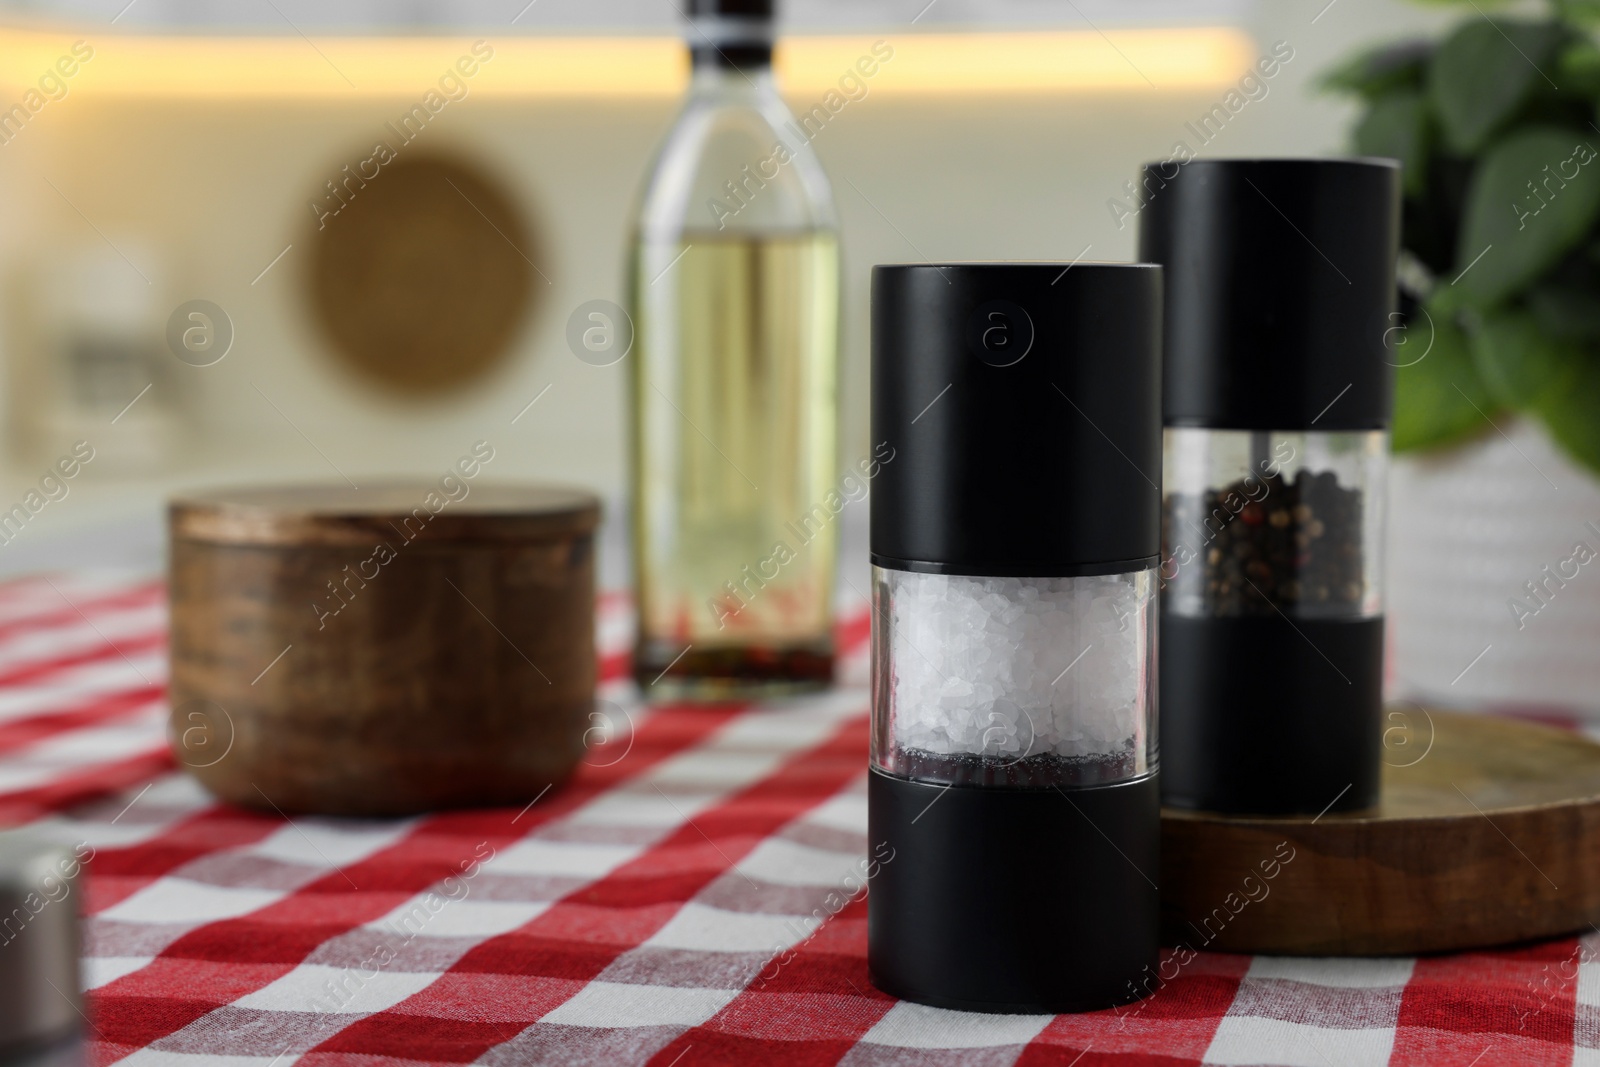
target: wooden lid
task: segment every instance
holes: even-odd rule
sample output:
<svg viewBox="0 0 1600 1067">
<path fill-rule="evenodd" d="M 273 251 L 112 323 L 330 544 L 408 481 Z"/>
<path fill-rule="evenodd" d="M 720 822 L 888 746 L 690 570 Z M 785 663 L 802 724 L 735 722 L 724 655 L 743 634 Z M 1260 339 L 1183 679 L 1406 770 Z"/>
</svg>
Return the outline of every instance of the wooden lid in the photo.
<svg viewBox="0 0 1600 1067">
<path fill-rule="evenodd" d="M 449 492 L 436 481 L 377 481 L 355 489 L 346 484 L 240 487 L 206 491 L 175 498 L 169 504 L 169 529 L 172 539 L 225 544 L 286 545 L 339 545 L 418 537 L 430 542 L 517 542 L 559 539 L 593 532 L 600 519 L 600 499 L 591 492 L 567 486 L 479 483 L 456 477 Z"/>
</svg>

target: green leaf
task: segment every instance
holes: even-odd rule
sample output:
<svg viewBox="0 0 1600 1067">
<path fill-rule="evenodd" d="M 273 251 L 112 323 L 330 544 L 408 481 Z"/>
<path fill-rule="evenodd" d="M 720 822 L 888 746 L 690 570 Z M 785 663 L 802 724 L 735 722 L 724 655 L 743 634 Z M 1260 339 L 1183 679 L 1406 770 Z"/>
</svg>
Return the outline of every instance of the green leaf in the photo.
<svg viewBox="0 0 1600 1067">
<path fill-rule="evenodd" d="M 1579 24 L 1591 24 L 1600 21 L 1600 0 L 1553 0 L 1553 5 L 1560 17 Z"/>
<path fill-rule="evenodd" d="M 1510 119 L 1537 85 L 1546 81 L 1539 68 L 1552 64 L 1554 51 L 1566 33 L 1559 24 L 1480 19 L 1466 21 L 1440 45 L 1429 68 L 1428 89 L 1449 147 L 1460 154 L 1476 153 L 1500 127 Z"/>
<path fill-rule="evenodd" d="M 1600 362 L 1592 352 L 1580 352 L 1564 379 L 1564 388 L 1550 391 L 1540 397 L 1535 409 L 1554 439 L 1574 458 L 1595 472 L 1600 473 Z"/>
<path fill-rule="evenodd" d="M 1569 345 L 1552 338 L 1540 329 L 1533 315 L 1523 310 L 1505 310 L 1483 316 L 1472 333 L 1470 348 L 1473 360 L 1494 401 L 1500 405 L 1517 408 L 1533 408 L 1547 395 L 1565 390 L 1573 367 L 1582 356 Z"/>
<path fill-rule="evenodd" d="M 1548 335 L 1559 340 L 1587 342 L 1600 340 L 1600 271 L 1580 249 L 1571 255 L 1546 276 L 1540 279 L 1527 293 L 1526 303 L 1540 329 Z"/>
<path fill-rule="evenodd" d="M 1556 340 L 1583 341 L 1600 339 L 1600 294 L 1584 292 L 1567 287 L 1540 283 L 1528 292 L 1527 304 L 1540 330 Z"/>
<path fill-rule="evenodd" d="M 1399 90 L 1423 88 L 1428 61 L 1435 49 L 1434 41 L 1422 39 L 1383 45 L 1360 54 L 1326 74 L 1319 82 L 1319 88 L 1330 91 L 1358 94 L 1371 99 Z"/>
<path fill-rule="evenodd" d="M 1484 317 L 1472 338 L 1471 354 L 1493 398 L 1508 406 L 1521 408 L 1539 417 L 1558 444 L 1577 460 L 1600 473 L 1600 360 L 1593 351 L 1574 343 L 1553 338 L 1541 330 L 1532 314 L 1521 311 L 1505 311 Z"/>
<path fill-rule="evenodd" d="M 1357 152 L 1362 155 L 1393 158 L 1401 162 L 1404 191 L 1411 196 L 1420 196 L 1426 188 L 1429 129 L 1427 102 L 1417 91 L 1402 91 L 1378 98 L 1355 130 L 1354 143 Z"/>
<path fill-rule="evenodd" d="M 1467 338 L 1451 317 L 1423 306 L 1415 312 L 1404 336 L 1395 346 L 1396 378 L 1395 416 L 1392 431 L 1392 448 L 1397 452 L 1436 447 L 1452 443 L 1489 426 L 1488 414 L 1496 408 L 1469 355 Z"/>
<path fill-rule="evenodd" d="M 1552 267 L 1566 251 L 1586 238 L 1600 208 L 1600 163 L 1582 135 L 1555 127 L 1538 127 L 1511 134 L 1488 151 L 1473 176 L 1457 248 L 1458 297 L 1469 297 L 1485 307 L 1504 301 Z"/>
<path fill-rule="evenodd" d="M 1582 39 L 1574 42 L 1562 49 L 1556 63 L 1555 79 L 1564 90 L 1590 98 L 1600 96 L 1600 49 L 1590 40 Z"/>
</svg>

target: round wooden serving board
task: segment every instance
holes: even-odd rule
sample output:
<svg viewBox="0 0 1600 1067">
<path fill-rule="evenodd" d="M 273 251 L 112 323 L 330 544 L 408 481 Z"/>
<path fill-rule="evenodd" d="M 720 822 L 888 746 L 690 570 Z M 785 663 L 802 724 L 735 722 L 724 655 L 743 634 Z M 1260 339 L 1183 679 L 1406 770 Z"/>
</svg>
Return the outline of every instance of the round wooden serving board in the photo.
<svg viewBox="0 0 1600 1067">
<path fill-rule="evenodd" d="M 1391 710 L 1380 805 L 1375 811 L 1286 818 L 1225 816 L 1169 808 L 1163 810 L 1162 901 L 1166 943 L 1198 949 L 1293 955 L 1410 955 L 1546 938 L 1588 929 L 1600 919 L 1600 746 L 1573 733 L 1502 718 L 1448 713 L 1411 706 Z"/>
</svg>

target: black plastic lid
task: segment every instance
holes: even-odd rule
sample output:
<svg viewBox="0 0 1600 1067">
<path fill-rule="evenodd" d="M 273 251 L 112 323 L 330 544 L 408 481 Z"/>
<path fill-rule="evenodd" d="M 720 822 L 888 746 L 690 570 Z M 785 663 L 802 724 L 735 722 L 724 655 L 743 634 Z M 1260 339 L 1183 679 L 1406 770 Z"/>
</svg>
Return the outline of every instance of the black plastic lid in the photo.
<svg viewBox="0 0 1600 1067">
<path fill-rule="evenodd" d="M 772 60 L 772 24 L 775 14 L 775 0 L 691 0 L 688 13 L 695 24 L 687 36 L 693 64 L 698 68 L 714 67 L 723 69 L 751 71 L 770 67 Z"/>
<path fill-rule="evenodd" d="M 686 11 L 691 17 L 712 16 L 720 16 L 734 18 L 752 18 L 771 19 L 775 12 L 775 0 L 691 0 Z"/>
<path fill-rule="evenodd" d="M 1186 163 L 1150 163 L 1143 168 L 1139 250 L 1141 259 L 1166 266 L 1164 412 L 1167 424 L 1255 430 L 1358 430 L 1386 428 L 1391 420 L 1393 388 L 1393 336 L 1401 197 L 1399 167 L 1391 160 L 1197 160 Z"/>
<path fill-rule="evenodd" d="M 1125 572 L 1153 565 L 1159 552 L 1161 269 L 1147 264 L 1017 264 L 877 265 L 872 282 L 872 443 L 880 468 L 871 488 L 871 553 L 874 564 L 903 570 L 978 575 L 1041 577 Z"/>
</svg>

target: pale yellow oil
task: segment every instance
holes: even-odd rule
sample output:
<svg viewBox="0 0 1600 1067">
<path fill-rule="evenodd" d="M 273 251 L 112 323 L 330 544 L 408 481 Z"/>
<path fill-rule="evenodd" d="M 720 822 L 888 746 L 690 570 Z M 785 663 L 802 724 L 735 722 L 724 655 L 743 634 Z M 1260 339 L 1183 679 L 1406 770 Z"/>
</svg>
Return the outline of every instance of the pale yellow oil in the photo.
<svg viewBox="0 0 1600 1067">
<path fill-rule="evenodd" d="M 639 240 L 633 256 L 630 298 L 635 331 L 631 381 L 633 538 L 638 625 L 634 672 L 643 684 L 702 695 L 739 695 L 751 691 L 804 687 L 831 672 L 831 622 L 838 519 L 826 503 L 836 486 L 839 265 L 837 239 L 831 232 L 770 235 L 686 234 L 672 245 Z"/>
</svg>

